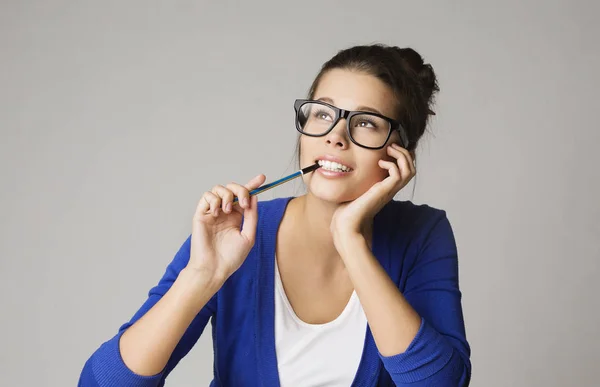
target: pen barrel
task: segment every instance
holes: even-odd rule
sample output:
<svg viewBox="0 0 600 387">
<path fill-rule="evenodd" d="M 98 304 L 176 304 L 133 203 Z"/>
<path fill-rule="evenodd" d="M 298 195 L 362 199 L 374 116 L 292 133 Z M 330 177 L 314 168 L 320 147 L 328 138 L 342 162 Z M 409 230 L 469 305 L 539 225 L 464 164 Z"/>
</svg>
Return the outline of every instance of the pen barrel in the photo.
<svg viewBox="0 0 600 387">
<path fill-rule="evenodd" d="M 253 196 L 268 190 L 285 183 L 298 177 L 302 175 L 302 171 L 298 171 L 288 176 L 270 183 L 264 185 L 253 190 L 249 192 L 250 196 Z M 236 196 L 233 201 L 235 203 L 239 202 L 237 197 Z"/>
</svg>

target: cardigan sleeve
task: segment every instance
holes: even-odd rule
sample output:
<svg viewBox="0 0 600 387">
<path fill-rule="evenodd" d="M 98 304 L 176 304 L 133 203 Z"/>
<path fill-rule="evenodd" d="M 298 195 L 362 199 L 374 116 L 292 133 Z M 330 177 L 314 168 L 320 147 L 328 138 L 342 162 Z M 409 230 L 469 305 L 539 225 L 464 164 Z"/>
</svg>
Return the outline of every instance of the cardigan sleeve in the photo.
<svg viewBox="0 0 600 387">
<path fill-rule="evenodd" d="M 423 387 L 427 386 L 446 387 L 464 387 L 469 385 L 471 375 L 470 348 L 466 337 L 458 279 L 458 268 L 457 249 L 452 229 L 444 211 L 437 210 L 438 215 L 430 221 L 418 244 L 418 252 L 415 261 L 409 270 L 403 295 L 421 317 L 421 323 L 419 331 L 405 352 L 390 356 L 380 355 L 384 366 L 397 386 Z"/>
<path fill-rule="evenodd" d="M 164 369 L 158 374 L 151 376 L 143 376 L 135 374 L 125 364 L 120 354 L 119 343 L 122 334 L 156 304 L 170 288 L 183 268 L 188 264 L 190 253 L 190 245 L 191 237 L 188 237 L 175 256 L 157 285 L 149 291 L 147 299 L 131 319 L 120 327 L 116 335 L 101 345 L 86 362 L 81 372 L 78 387 L 111 387 L 115 386 L 148 387 L 163 386 L 166 377 L 195 344 L 202 333 L 208 321 L 216 311 L 216 295 L 205 305 L 194 319 L 175 348 Z"/>
</svg>

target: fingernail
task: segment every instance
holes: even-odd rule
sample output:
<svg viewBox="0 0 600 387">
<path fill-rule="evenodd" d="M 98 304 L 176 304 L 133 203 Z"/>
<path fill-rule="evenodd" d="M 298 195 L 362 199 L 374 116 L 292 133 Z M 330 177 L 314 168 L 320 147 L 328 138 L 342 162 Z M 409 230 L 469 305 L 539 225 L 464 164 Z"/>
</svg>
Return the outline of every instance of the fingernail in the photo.
<svg viewBox="0 0 600 387">
<path fill-rule="evenodd" d="M 242 201 L 242 203 L 241 203 L 244 208 L 247 208 L 248 206 L 248 200 L 247 198 L 243 198 Z"/>
<path fill-rule="evenodd" d="M 232 204 L 231 203 L 227 203 L 226 206 L 225 210 L 229 213 L 230 212 L 232 208 Z"/>
</svg>

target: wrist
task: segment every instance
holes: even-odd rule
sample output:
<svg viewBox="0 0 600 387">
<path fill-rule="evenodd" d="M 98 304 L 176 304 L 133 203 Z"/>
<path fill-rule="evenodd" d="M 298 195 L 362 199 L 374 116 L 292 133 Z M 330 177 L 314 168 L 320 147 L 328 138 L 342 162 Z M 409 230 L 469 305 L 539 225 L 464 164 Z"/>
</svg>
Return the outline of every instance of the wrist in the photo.
<svg viewBox="0 0 600 387">
<path fill-rule="evenodd" d="M 211 298 L 222 286 L 226 280 L 226 276 L 215 273 L 210 273 L 204 270 L 188 267 L 186 267 L 180 271 L 177 281 L 184 283 L 186 287 L 188 287 L 191 294 L 209 294 Z"/>
<path fill-rule="evenodd" d="M 357 231 L 349 231 L 338 232 L 334 239 L 334 243 L 338 251 L 343 258 L 348 255 L 348 254 L 364 248 L 368 248 L 367 241 L 365 237 L 361 232 Z"/>
</svg>

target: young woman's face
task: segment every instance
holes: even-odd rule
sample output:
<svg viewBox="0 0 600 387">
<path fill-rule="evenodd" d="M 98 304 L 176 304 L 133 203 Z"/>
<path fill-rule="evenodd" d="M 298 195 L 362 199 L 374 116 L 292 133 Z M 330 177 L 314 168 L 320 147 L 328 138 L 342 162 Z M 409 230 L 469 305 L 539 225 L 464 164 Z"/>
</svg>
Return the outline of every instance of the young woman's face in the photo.
<svg viewBox="0 0 600 387">
<path fill-rule="evenodd" d="M 346 128 L 347 122 L 342 118 L 327 135 L 320 137 L 301 136 L 300 142 L 301 148 L 300 160 L 302 168 L 312 164 L 317 160 L 334 159 L 339 163 L 350 168 L 350 172 L 330 172 L 322 168 L 303 177 L 309 193 L 323 200 L 336 203 L 351 201 L 359 197 L 372 186 L 388 176 L 388 172 L 377 165 L 380 159 L 394 161 L 387 153 L 387 147 L 392 143 L 399 143 L 399 134 L 394 131 L 383 149 L 377 150 L 366 149 L 355 144 L 349 139 Z M 349 110 L 371 110 L 396 120 L 395 108 L 397 103 L 391 89 L 376 77 L 360 72 L 338 69 L 333 69 L 323 75 L 314 94 L 313 100 L 321 100 L 342 109 Z"/>
</svg>

